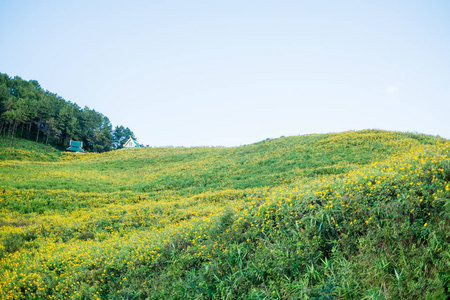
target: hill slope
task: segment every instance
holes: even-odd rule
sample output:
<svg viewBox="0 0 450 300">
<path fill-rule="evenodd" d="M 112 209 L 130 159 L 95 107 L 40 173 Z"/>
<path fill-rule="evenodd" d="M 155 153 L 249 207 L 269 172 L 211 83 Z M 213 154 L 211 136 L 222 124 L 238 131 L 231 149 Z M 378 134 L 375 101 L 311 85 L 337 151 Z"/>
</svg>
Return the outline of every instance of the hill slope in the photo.
<svg viewBox="0 0 450 300">
<path fill-rule="evenodd" d="M 444 299 L 449 295 L 449 210 L 448 206 L 450 169 L 448 140 L 423 135 L 369 130 L 365 131 L 283 138 L 235 148 L 163 148 L 124 150 L 100 154 L 74 155 L 62 154 L 53 161 L 14 160 L 12 156 L 1 162 L 0 185 L 0 297 L 5 298 L 126 298 L 130 299 L 187 298 L 355 298 L 372 297 L 393 298 L 440 297 Z"/>
</svg>

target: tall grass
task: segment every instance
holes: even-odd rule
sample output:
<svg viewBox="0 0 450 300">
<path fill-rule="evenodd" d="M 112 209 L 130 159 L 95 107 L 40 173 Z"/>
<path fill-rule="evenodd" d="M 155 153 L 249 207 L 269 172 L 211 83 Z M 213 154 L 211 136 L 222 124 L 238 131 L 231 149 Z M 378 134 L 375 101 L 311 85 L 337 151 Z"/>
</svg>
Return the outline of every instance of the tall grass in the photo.
<svg viewBox="0 0 450 300">
<path fill-rule="evenodd" d="M 357 132 L 283 138 L 235 148 L 159 148 L 126 150 L 100 154 L 75 155 L 59 154 L 54 161 L 9 158 L 0 162 L 0 297 L 6 299 L 72 298 L 77 299 L 209 299 L 350 299 L 448 298 L 450 285 L 449 254 L 450 143 L 443 139 L 423 135 L 370 130 Z"/>
</svg>

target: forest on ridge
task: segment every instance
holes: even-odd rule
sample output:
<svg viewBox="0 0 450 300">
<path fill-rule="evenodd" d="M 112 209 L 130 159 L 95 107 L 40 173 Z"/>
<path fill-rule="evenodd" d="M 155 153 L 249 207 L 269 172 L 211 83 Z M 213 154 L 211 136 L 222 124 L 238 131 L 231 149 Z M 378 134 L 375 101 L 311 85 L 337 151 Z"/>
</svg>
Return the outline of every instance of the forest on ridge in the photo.
<svg viewBox="0 0 450 300">
<path fill-rule="evenodd" d="M 43 89 L 35 79 L 27 81 L 17 76 L 12 78 L 6 74 L 0 73 L 0 134 L 12 147 L 16 137 L 23 138 L 47 145 L 49 144 L 60 149 L 65 149 L 69 144 L 70 140 L 82 141 L 84 150 L 91 152 L 103 152 L 121 148 L 130 136 L 135 139 L 134 133 L 127 127 L 119 126 L 113 127 L 108 117 L 86 106 L 82 108 L 76 104 L 66 100 L 59 95 Z"/>
</svg>

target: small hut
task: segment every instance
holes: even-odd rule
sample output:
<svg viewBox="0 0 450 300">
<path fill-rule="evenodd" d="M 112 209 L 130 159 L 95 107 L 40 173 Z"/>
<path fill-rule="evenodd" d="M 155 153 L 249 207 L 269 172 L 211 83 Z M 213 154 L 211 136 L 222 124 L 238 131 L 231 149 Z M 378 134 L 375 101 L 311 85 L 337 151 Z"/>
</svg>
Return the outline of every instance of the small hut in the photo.
<svg viewBox="0 0 450 300">
<path fill-rule="evenodd" d="M 79 153 L 83 153 L 86 152 L 82 149 L 83 143 L 84 142 L 70 140 L 70 147 L 65 150 L 69 152 Z"/>
<path fill-rule="evenodd" d="M 133 148 L 137 148 L 141 146 L 137 143 L 137 142 L 133 140 L 131 136 L 130 137 L 124 145 L 124 148 L 128 149 Z"/>
</svg>

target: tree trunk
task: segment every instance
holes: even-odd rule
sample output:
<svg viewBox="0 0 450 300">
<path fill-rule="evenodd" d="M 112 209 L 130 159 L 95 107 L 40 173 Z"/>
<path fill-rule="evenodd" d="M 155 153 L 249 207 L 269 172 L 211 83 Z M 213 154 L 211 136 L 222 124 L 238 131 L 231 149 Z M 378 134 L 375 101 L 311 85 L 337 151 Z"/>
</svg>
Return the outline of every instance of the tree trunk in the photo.
<svg viewBox="0 0 450 300">
<path fill-rule="evenodd" d="M 39 137 L 40 129 L 41 125 L 41 121 L 38 121 L 37 124 L 37 130 L 36 141 L 36 145 L 37 145 Z"/>
<path fill-rule="evenodd" d="M 8 127 L 8 136 L 10 140 L 12 137 L 12 124 L 10 123 Z"/>
<path fill-rule="evenodd" d="M 49 136 L 49 132 L 47 130 L 47 134 L 45 146 L 45 150 L 47 153 L 47 148 Z"/>
<path fill-rule="evenodd" d="M 65 130 L 63 130 L 61 136 L 61 145 L 64 146 L 64 144 L 66 137 L 67 134 Z"/>
<path fill-rule="evenodd" d="M 15 121 L 13 125 L 11 136 L 10 146 L 11 148 L 15 137 L 17 126 L 19 125 L 17 121 Z"/>
<path fill-rule="evenodd" d="M 47 130 L 46 144 L 47 147 L 48 144 L 49 134 L 49 130 Z"/>
<path fill-rule="evenodd" d="M 25 123 L 22 123 L 21 133 L 20 137 L 23 138 L 23 134 L 24 128 Z"/>
<path fill-rule="evenodd" d="M 32 123 L 32 121 L 30 120 L 28 128 L 27 139 L 30 139 L 31 135 Z"/>
<path fill-rule="evenodd" d="M 5 141 L 7 140 L 7 136 L 6 132 L 7 126 L 6 122 L 4 122 L 3 127 L 3 137 Z"/>
</svg>

